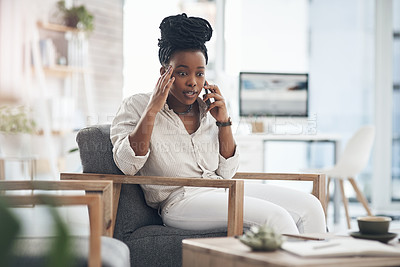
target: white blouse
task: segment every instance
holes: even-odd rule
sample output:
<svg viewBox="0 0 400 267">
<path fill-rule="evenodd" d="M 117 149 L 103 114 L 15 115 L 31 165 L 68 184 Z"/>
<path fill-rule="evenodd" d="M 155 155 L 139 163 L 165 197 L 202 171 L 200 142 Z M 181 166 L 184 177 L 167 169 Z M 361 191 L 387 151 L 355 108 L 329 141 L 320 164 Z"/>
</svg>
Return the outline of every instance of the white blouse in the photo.
<svg viewBox="0 0 400 267">
<path fill-rule="evenodd" d="M 149 151 L 145 156 L 136 156 L 130 145 L 128 136 L 135 128 L 151 97 L 151 93 L 139 94 L 131 96 L 123 101 L 111 126 L 111 138 L 115 163 L 124 174 L 131 175 L 177 177 L 183 177 L 188 178 L 197 177 L 221 179 L 229 179 L 233 177 L 238 167 L 239 161 L 239 154 L 236 147 L 235 155 L 227 159 L 219 154 L 218 128 L 215 123 L 215 119 L 206 111 L 207 105 L 199 98 L 197 99 L 200 111 L 200 125 L 196 132 L 189 134 L 185 128 L 183 123 L 177 114 L 165 104 L 156 116 L 155 123 L 151 137 Z M 154 208 L 158 209 L 169 196 L 173 198 L 187 196 L 195 188 L 174 186 L 152 185 L 141 185 L 148 205 Z"/>
</svg>

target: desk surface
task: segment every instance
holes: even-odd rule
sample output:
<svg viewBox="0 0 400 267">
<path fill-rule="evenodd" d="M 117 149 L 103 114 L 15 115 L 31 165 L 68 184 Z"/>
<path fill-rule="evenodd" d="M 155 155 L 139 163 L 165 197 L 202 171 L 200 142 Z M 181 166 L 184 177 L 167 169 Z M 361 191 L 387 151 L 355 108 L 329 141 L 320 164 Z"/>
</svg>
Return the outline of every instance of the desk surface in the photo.
<svg viewBox="0 0 400 267">
<path fill-rule="evenodd" d="M 231 237 L 222 237 L 218 238 L 211 238 L 189 239 L 183 240 L 183 267 L 194 266 L 207 266 L 211 267 L 216 266 L 239 266 L 243 267 L 258 266 L 349 266 L 400 266 L 400 257 L 347 257 L 325 258 L 306 258 L 300 257 L 282 250 L 278 250 L 274 252 L 254 252 L 248 247 L 241 243 L 238 239 Z M 323 235 L 312 235 L 314 236 L 334 238 L 352 238 L 350 237 L 335 236 L 332 234 L 327 234 Z M 400 247 L 399 241 L 396 245 Z"/>
<path fill-rule="evenodd" d="M 280 141 L 278 140 L 287 141 L 321 141 L 338 142 L 341 140 L 341 136 L 338 134 L 319 133 L 317 134 L 282 134 L 260 133 L 252 133 L 254 134 L 249 134 L 243 135 L 241 134 L 235 135 L 235 138 L 238 139 L 267 140 L 275 140 Z"/>
</svg>

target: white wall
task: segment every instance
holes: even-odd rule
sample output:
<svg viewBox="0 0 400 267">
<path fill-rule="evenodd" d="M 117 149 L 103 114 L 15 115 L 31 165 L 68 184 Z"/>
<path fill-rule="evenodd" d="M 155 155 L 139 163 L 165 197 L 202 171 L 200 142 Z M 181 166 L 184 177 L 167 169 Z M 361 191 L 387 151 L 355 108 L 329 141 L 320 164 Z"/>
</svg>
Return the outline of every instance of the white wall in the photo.
<svg viewBox="0 0 400 267">
<path fill-rule="evenodd" d="M 242 23 L 240 36 L 241 48 L 239 56 L 241 71 L 282 72 L 307 72 L 308 68 L 308 1 L 304 0 L 289 0 L 284 1 L 268 0 L 247 0 L 241 2 L 241 9 Z"/>
<path fill-rule="evenodd" d="M 366 124 L 373 124 L 374 118 L 374 69 L 375 65 L 374 56 L 375 52 L 374 47 L 374 0 L 339 0 L 335 1 L 323 0 L 311 1 L 310 10 L 310 31 L 311 35 L 310 42 L 310 112 L 317 114 L 317 126 L 319 132 L 336 132 L 342 136 L 342 147 L 360 126 Z M 370 162 L 361 175 L 357 177 L 359 185 L 367 196 L 371 195 L 372 156 Z M 355 195 L 353 190 L 347 190 L 349 196 Z M 315 151 L 322 155 L 320 151 Z"/>
<path fill-rule="evenodd" d="M 372 122 L 373 116 L 374 70 L 374 0 L 339 0 L 335 1 L 323 0 L 311 1 L 310 10 L 310 29 L 311 35 L 310 42 L 311 46 L 310 53 L 310 111 L 317 113 L 319 131 L 337 131 L 349 136 L 360 126 Z"/>
<path fill-rule="evenodd" d="M 159 76 L 160 64 L 158 58 L 158 38 L 160 38 L 160 33 L 159 26 L 163 18 L 170 15 L 174 15 L 178 13 L 178 0 L 165 1 L 161 0 L 150 0 L 142 1 L 126 0 L 124 8 L 124 75 L 124 85 L 123 96 L 126 97 L 135 93 L 149 92 L 153 90 Z"/>
</svg>

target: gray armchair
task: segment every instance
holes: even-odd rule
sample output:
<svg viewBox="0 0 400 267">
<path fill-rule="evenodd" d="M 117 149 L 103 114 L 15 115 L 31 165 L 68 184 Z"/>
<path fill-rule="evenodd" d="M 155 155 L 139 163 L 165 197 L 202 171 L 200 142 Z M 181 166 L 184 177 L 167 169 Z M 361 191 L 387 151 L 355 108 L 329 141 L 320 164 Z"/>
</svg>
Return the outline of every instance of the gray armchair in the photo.
<svg viewBox="0 0 400 267">
<path fill-rule="evenodd" d="M 84 174 L 75 174 L 61 173 L 61 180 L 73 179 L 92 180 L 113 180 L 114 186 L 114 221 L 109 225 L 114 231 L 114 237 L 126 243 L 130 248 L 131 266 L 181 266 L 181 252 L 182 248 L 181 241 L 187 238 L 193 238 L 227 236 L 228 232 L 227 228 L 217 229 L 210 231 L 190 231 L 164 226 L 162 220 L 157 211 L 146 204 L 142 190 L 139 184 L 159 184 L 197 186 L 224 187 L 230 189 L 231 195 L 230 201 L 233 208 L 229 215 L 231 223 L 230 235 L 239 234 L 243 232 L 242 219 L 242 213 L 237 211 L 242 210 L 243 188 L 243 180 L 226 180 L 202 179 L 153 177 L 126 176 L 118 169 L 113 160 L 112 149 L 110 138 L 110 125 L 99 125 L 85 128 L 79 131 L 77 139 Z M 241 220 L 241 224 L 236 222 Z"/>
<path fill-rule="evenodd" d="M 131 266 L 182 266 L 182 239 L 239 235 L 243 233 L 243 179 L 284 180 L 305 180 L 313 182 L 313 194 L 322 202 L 325 198 L 325 192 L 324 175 L 316 174 L 282 174 L 250 173 L 239 173 L 232 179 L 216 179 L 128 176 L 123 174 L 114 163 L 110 138 L 110 125 L 95 125 L 80 130 L 76 139 L 78 143 L 83 170 L 83 174 L 61 173 L 61 180 L 112 180 L 114 189 L 113 219 L 110 226 L 115 238 L 122 240 L 130 248 Z M 229 188 L 228 224 L 227 228 L 208 231 L 192 231 L 173 228 L 164 225 L 161 218 L 156 210 L 146 205 L 143 192 L 139 184 L 158 184 L 182 186 L 211 187 Z"/>
</svg>

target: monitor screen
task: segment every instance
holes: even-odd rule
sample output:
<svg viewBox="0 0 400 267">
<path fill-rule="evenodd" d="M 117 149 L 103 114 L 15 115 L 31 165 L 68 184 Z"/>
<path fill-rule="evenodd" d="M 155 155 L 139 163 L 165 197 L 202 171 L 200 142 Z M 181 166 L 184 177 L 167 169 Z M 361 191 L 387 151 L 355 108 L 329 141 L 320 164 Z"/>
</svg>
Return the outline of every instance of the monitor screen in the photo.
<svg viewBox="0 0 400 267">
<path fill-rule="evenodd" d="M 267 73 L 241 72 L 239 76 L 239 96 L 240 116 L 291 116 L 308 117 L 308 73 Z"/>
</svg>

